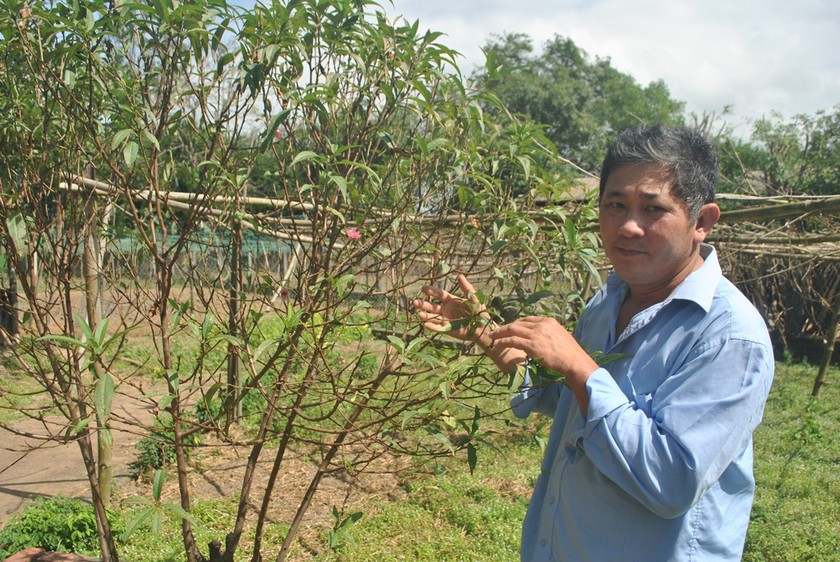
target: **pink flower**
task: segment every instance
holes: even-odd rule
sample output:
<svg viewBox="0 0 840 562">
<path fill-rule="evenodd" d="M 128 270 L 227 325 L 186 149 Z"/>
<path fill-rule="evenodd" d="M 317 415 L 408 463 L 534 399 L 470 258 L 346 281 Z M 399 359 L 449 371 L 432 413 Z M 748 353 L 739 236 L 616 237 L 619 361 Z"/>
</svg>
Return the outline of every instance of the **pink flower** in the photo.
<svg viewBox="0 0 840 562">
<path fill-rule="evenodd" d="M 346 233 L 347 237 L 353 240 L 357 240 L 361 238 L 362 234 L 357 229 L 351 228 L 346 231 Z"/>
</svg>

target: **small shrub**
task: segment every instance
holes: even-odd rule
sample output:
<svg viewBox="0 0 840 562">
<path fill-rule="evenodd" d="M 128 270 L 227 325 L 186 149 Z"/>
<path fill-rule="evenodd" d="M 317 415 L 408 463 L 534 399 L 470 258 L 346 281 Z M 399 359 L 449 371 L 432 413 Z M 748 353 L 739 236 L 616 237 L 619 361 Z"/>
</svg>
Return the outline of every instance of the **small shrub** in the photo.
<svg viewBox="0 0 840 562">
<path fill-rule="evenodd" d="M 78 499 L 58 497 L 50 498 L 39 498 L 21 513 L 12 518 L 0 532 L 0 558 L 5 558 L 28 547 L 39 547 L 49 551 L 60 551 L 97 556 L 100 552 L 97 525 L 92 506 Z M 109 513 L 108 518 L 115 533 L 115 518 Z"/>
<path fill-rule="evenodd" d="M 140 439 L 135 446 L 140 453 L 131 466 L 138 474 L 146 474 L 175 463 L 176 459 L 174 448 L 174 432 L 171 417 L 159 416 L 155 420 L 154 427 L 150 434 Z"/>
</svg>

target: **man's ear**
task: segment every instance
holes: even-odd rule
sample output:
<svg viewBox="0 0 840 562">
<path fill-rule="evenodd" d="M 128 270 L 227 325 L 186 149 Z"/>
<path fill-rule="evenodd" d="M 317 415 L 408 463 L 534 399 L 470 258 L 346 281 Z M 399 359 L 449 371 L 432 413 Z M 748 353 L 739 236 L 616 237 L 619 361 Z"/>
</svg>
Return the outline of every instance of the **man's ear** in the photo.
<svg viewBox="0 0 840 562">
<path fill-rule="evenodd" d="M 708 203 L 702 207 L 698 215 L 695 226 L 695 242 L 703 242 L 710 232 L 713 227 L 719 220 L 721 213 L 720 207 L 715 203 Z"/>
</svg>

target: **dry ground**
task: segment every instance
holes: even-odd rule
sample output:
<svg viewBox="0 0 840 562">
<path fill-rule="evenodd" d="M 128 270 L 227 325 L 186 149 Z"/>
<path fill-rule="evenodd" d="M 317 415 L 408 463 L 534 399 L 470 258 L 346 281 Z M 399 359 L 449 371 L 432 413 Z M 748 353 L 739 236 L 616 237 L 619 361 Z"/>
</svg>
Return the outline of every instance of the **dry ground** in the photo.
<svg viewBox="0 0 840 562">
<path fill-rule="evenodd" d="M 57 496 L 90 498 L 87 476 L 78 445 L 74 442 L 62 444 L 36 438 L 50 433 L 56 434 L 58 420 L 44 423 L 26 418 L 13 424 L 15 432 L 0 428 L 0 525 L 5 524 L 12 515 L 19 512 L 35 498 Z M 392 499 L 401 497 L 402 493 L 395 471 L 397 467 L 393 460 L 381 460 L 371 464 L 363 473 L 352 475 L 342 470 L 324 477 L 306 518 L 309 523 L 329 523 L 333 506 L 345 509 L 373 497 Z M 250 447 L 229 445 L 207 437 L 203 446 L 191 456 L 190 488 L 193 500 L 239 497 Z M 136 477 L 131 466 L 138 454 L 135 444 L 143 436 L 136 431 L 136 425 L 148 424 L 152 417 L 150 404 L 135 396 L 120 394 L 114 409 L 114 460 L 116 484 L 114 494 L 117 503 L 136 496 L 147 497 L 151 496 L 151 484 L 145 479 Z M 273 492 L 269 520 L 290 521 L 316 469 L 317 450 L 308 454 L 293 450 L 284 460 Z M 274 460 L 273 449 L 266 446 L 253 479 L 249 504 L 251 515 L 258 510 Z M 163 494 L 165 501 L 177 501 L 178 493 L 174 472 L 170 472 Z"/>
</svg>

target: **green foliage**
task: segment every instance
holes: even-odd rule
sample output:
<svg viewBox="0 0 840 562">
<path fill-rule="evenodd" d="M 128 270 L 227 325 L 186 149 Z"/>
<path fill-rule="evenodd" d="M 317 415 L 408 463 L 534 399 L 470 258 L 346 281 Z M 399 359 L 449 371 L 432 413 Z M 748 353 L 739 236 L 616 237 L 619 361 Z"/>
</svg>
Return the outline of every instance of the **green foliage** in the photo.
<svg viewBox="0 0 840 562">
<path fill-rule="evenodd" d="M 462 560 L 471 562 L 517 560 L 522 520 L 541 463 L 540 437 L 548 434 L 549 424 L 542 420 L 489 419 L 485 423 L 497 450 L 480 457 L 474 473 L 469 472 L 465 454 L 446 460 L 436 475 L 418 474 L 405 481 L 405 495 L 391 502 L 377 497 L 354 507 L 366 515 L 340 526 L 350 517 L 342 512 L 322 529 L 320 545 L 307 538 L 306 548 L 295 545 L 289 560 L 309 560 L 317 551 L 319 559 L 349 562 L 368 560 Z M 780 363 L 762 423 L 755 434 L 755 469 L 757 488 L 744 557 L 745 562 L 838 561 L 837 527 L 840 522 L 840 477 L 836 470 L 836 453 L 840 448 L 840 418 L 835 408 L 837 387 L 829 386 L 817 401 L 809 397 L 815 369 L 809 365 Z M 135 562 L 177 562 L 183 560 L 178 515 L 165 513 L 157 533 L 140 526 L 120 544 L 120 557 Z M 204 543 L 223 534 L 236 514 L 236 498 L 196 501 L 190 514 L 199 526 L 197 540 Z M 338 520 L 338 527 L 352 534 L 352 540 L 343 540 L 335 552 L 326 547 Z M 122 529 L 148 506 L 125 505 L 121 510 Z M 279 545 L 286 531 L 284 525 L 269 525 L 266 540 Z M 835 366 L 829 374 L 829 381 L 840 377 L 840 372 Z M 0 534 L 0 546 L 5 543 L 10 523 Z M 339 534 L 332 539 L 349 539 Z"/>
<path fill-rule="evenodd" d="M 159 530 L 152 532 L 148 526 L 141 526 L 128 536 L 123 535 L 119 547 L 119 559 L 134 562 L 183 562 L 184 556 L 181 534 L 181 516 L 173 511 L 167 511 L 162 514 Z M 210 499 L 196 499 L 191 505 L 190 515 L 195 525 L 196 540 L 200 544 L 207 544 L 227 532 L 236 516 L 236 498 Z M 288 526 L 278 523 L 268 523 L 265 533 L 265 540 L 272 545 L 280 544 L 288 530 Z M 126 502 L 121 514 L 121 522 L 130 522 L 136 519 L 138 515 L 148 508 L 148 504 L 142 503 L 138 506 L 133 499 Z M 244 536 L 246 543 L 240 552 L 242 559 L 250 559 L 251 551 L 247 542 L 253 539 L 253 528 L 248 528 Z M 295 557 L 301 548 L 297 546 L 292 549 L 292 560 L 303 560 L 307 557 Z M 128 523 L 120 523 L 124 526 Z"/>
<path fill-rule="evenodd" d="M 98 556 L 100 549 L 96 521 L 93 509 L 90 505 L 78 499 L 54 497 L 52 498 L 38 498 L 20 514 L 13 517 L 0 531 L 0 557 L 8 557 L 17 552 L 29 547 L 40 547 L 49 551 L 68 552 Z M 109 519 L 113 525 L 117 517 L 109 513 Z"/>
<path fill-rule="evenodd" d="M 840 193 L 840 105 L 833 108 L 818 111 L 813 115 L 799 114 L 788 120 L 776 112 L 753 123 L 749 142 L 730 138 L 722 143 L 722 163 L 723 189 L 728 192 L 768 195 L 836 195 Z"/>
<path fill-rule="evenodd" d="M 498 96 L 511 111 L 524 115 L 545 127 L 546 136 L 555 144 L 561 155 L 589 171 L 597 171 L 611 136 L 627 127 L 641 123 L 682 123 L 684 103 L 672 99 L 665 83 L 659 80 L 642 87 L 632 77 L 612 68 L 609 59 L 596 58 L 593 62 L 572 40 L 558 35 L 546 42 L 541 53 L 534 55 L 532 39 L 524 34 L 518 33 L 493 37 L 484 48 L 487 55 L 487 65 L 474 76 L 481 88 Z"/>
<path fill-rule="evenodd" d="M 520 535 L 532 479 L 539 470 L 541 450 L 529 434 L 534 428 L 525 424 L 508 426 L 508 433 L 495 433 L 496 444 L 505 454 L 492 453 L 479 462 L 475 472 L 470 474 L 463 459 L 451 459 L 437 476 L 418 476 L 406 483 L 405 497 L 388 503 L 375 499 L 364 506 L 365 517 L 354 530 L 354 541 L 343 548 L 340 554 L 325 559 L 347 562 L 376 559 L 384 561 L 411 560 L 493 561 L 518 560 Z"/>
<path fill-rule="evenodd" d="M 124 536 L 128 537 L 139 528 L 148 527 L 155 534 L 159 533 L 162 525 L 167 516 L 189 521 L 192 526 L 196 526 L 196 520 L 177 503 L 161 501 L 162 488 L 165 480 L 165 471 L 161 469 L 156 469 L 152 483 L 152 501 L 141 501 L 145 506 L 141 508 L 133 515 L 133 519 L 127 524 Z"/>
<path fill-rule="evenodd" d="M 139 439 L 135 445 L 138 455 L 132 464 L 132 468 L 139 474 L 146 474 L 152 471 L 172 466 L 176 461 L 174 446 L 174 440 L 175 436 L 170 415 L 163 413 L 155 417 L 153 429 L 150 434 Z"/>
<path fill-rule="evenodd" d="M 0 15 L 0 191 L 14 215 L 0 222 L 3 245 L 16 260 L 37 247 L 44 277 L 19 292 L 32 296 L 24 307 L 40 321 L 24 324 L 25 342 L 51 343 L 61 359 L 35 362 L 34 377 L 52 389 L 80 389 L 74 400 L 94 400 L 103 417 L 109 413 L 114 377 L 93 388 L 71 359 L 79 342 L 89 346 L 88 360 L 99 361 L 112 339 L 102 330 L 44 336 L 35 326 L 73 326 L 68 288 L 78 286 L 76 260 L 88 230 L 93 216 L 106 205 L 117 213 L 115 229 L 131 241 L 131 251 L 105 246 L 109 267 L 100 268 L 99 286 L 107 287 L 122 326 L 140 322 L 153 345 L 154 390 L 147 397 L 176 418 L 161 420 L 139 446 L 138 466 L 150 472 L 174 461 L 174 451 L 190 450 L 199 422 L 237 437 L 233 423 L 242 422 L 256 451 L 279 457 L 298 446 L 318 443 L 328 459 L 344 443 L 375 451 L 441 456 L 464 449 L 475 468 L 490 444 L 482 426 L 490 413 L 474 404 L 493 389 L 467 348 L 447 348 L 424 332 L 406 305 L 422 283 L 447 284 L 457 270 L 482 276 L 484 293 L 567 319 L 579 307 L 581 279 L 593 272 L 597 239 L 583 227 L 593 220 L 591 204 L 564 208 L 554 204 L 571 191 L 571 168 L 559 157 L 539 124 L 512 114 L 496 96 L 475 91 L 458 75 L 455 52 L 417 22 L 389 19 L 376 1 L 258 2 L 246 9 L 225 0 L 130 2 L 93 1 L 81 3 L 35 2 L 26 18 L 10 5 Z M 286 271 L 247 260 L 242 250 L 248 229 L 282 240 Z M 65 189 L 89 163 L 104 187 L 94 198 L 85 186 L 71 193 Z M 168 515 L 155 508 L 137 515 L 164 528 Z M 552 206 L 539 221 L 531 212 L 541 198 Z M 557 304 L 533 295 L 564 294 Z M 52 398 L 62 407 L 69 394 L 55 391 Z"/>
<path fill-rule="evenodd" d="M 337 507 L 333 505 L 332 516 L 333 525 L 328 533 L 327 544 L 327 548 L 332 551 L 337 551 L 346 543 L 353 543 L 354 541 L 349 529 L 354 524 L 362 518 L 363 512 L 354 512 L 345 517 L 343 513 L 339 512 Z"/>
</svg>

